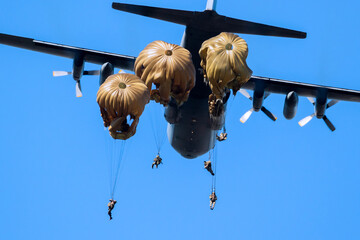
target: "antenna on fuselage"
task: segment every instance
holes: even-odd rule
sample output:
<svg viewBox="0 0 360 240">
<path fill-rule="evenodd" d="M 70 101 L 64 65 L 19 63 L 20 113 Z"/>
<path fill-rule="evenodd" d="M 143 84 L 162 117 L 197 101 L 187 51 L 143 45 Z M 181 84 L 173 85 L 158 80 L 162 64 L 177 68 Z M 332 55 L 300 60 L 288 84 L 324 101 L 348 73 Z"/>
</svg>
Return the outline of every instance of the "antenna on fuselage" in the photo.
<svg viewBox="0 0 360 240">
<path fill-rule="evenodd" d="M 217 0 L 207 0 L 206 9 L 207 10 L 211 10 L 216 11 Z"/>
</svg>

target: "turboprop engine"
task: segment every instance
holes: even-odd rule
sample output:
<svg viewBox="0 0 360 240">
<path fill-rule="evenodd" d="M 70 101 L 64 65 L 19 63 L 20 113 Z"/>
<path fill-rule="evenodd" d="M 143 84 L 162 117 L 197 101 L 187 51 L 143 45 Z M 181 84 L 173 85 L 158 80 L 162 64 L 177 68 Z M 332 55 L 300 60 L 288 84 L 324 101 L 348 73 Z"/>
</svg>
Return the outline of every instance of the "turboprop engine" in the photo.
<svg viewBox="0 0 360 240">
<path fill-rule="evenodd" d="M 315 116 L 319 119 L 323 119 L 325 123 L 331 131 L 335 131 L 335 127 L 325 114 L 326 110 L 334 105 L 339 101 L 337 100 L 332 100 L 328 102 L 327 101 L 327 90 L 325 89 L 319 88 L 318 91 L 317 95 L 316 100 L 308 96 L 308 100 L 314 105 L 314 113 L 304 118 L 297 123 L 302 127 L 304 126 Z"/>
<path fill-rule="evenodd" d="M 73 61 L 73 68 L 72 72 L 62 71 L 53 71 L 53 76 L 56 77 L 70 75 L 72 75 L 74 80 L 76 81 L 76 97 L 82 97 L 82 94 L 80 80 L 83 75 L 99 75 L 100 73 L 101 72 L 97 70 L 91 71 L 84 71 L 84 66 L 85 60 L 84 62 L 84 57 L 80 55 L 76 55 Z"/>
</svg>

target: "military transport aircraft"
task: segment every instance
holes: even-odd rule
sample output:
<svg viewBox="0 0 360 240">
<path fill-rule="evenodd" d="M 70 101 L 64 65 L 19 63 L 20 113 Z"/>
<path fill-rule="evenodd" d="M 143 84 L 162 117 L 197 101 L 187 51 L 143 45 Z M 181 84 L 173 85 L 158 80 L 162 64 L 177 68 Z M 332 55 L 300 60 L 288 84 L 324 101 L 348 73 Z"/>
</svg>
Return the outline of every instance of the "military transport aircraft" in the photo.
<svg viewBox="0 0 360 240">
<path fill-rule="evenodd" d="M 223 127 L 225 120 L 225 114 L 221 117 L 219 122 L 214 123 L 209 116 L 208 106 L 209 86 L 204 83 L 200 64 L 199 49 L 204 41 L 223 32 L 228 32 L 305 39 L 307 33 L 232 18 L 220 15 L 216 11 L 216 0 L 207 0 L 206 9 L 202 12 L 178 10 L 121 3 L 112 3 L 114 9 L 166 21 L 186 26 L 181 45 L 191 52 L 194 65 L 197 70 L 196 83 L 190 94 L 189 100 L 180 107 L 171 101 L 165 112 L 165 117 L 168 122 L 168 137 L 173 148 L 186 158 L 195 158 L 207 152 L 215 146 L 215 136 L 218 130 Z M 325 110 L 340 101 L 349 101 L 360 102 L 360 91 L 316 85 L 264 77 L 252 76 L 250 80 L 243 86 L 240 92 L 253 102 L 253 107 L 241 117 L 241 121 L 245 122 L 250 116 L 253 111 L 257 112 L 261 110 L 271 119 L 275 121 L 276 117 L 263 106 L 263 100 L 271 93 L 286 94 L 283 113 L 286 119 L 291 119 L 296 115 L 298 100 L 298 96 L 303 96 L 308 98 L 314 106 L 314 113 L 300 121 L 298 125 L 303 126 L 315 116 L 319 119 L 323 119 L 332 132 L 336 129 L 325 115 Z M 0 43 L 12 46 L 59 56 L 73 59 L 73 72 L 54 72 L 54 76 L 71 74 L 76 83 L 77 96 L 81 96 L 80 78 L 84 75 L 100 75 L 100 85 L 110 75 L 114 73 L 114 67 L 118 68 L 133 71 L 134 67 L 135 57 L 69 46 L 0 33 Z M 84 71 L 84 62 L 102 65 L 100 71 Z M 247 94 L 246 90 L 253 90 L 253 96 Z M 230 95 L 224 97 L 225 104 Z"/>
</svg>

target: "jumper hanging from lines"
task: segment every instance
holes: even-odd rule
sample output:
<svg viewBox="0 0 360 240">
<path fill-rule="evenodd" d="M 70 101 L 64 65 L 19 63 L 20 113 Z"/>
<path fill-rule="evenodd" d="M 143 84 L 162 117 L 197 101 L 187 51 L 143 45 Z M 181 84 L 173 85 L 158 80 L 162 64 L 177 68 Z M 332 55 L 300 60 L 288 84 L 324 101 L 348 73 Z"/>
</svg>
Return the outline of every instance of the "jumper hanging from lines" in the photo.
<svg viewBox="0 0 360 240">
<path fill-rule="evenodd" d="M 220 142 L 223 141 L 227 139 L 227 135 L 225 126 L 224 124 L 223 131 L 223 132 L 219 134 L 221 135 L 216 135 L 216 139 Z"/>
<path fill-rule="evenodd" d="M 214 173 L 212 177 L 211 193 L 209 197 L 210 201 L 210 209 L 213 210 L 215 206 L 215 203 L 217 199 L 217 197 L 215 193 L 216 191 L 216 175 L 217 157 L 217 151 L 216 144 L 213 149 L 209 152 L 209 161 L 212 160 L 213 169 L 213 173 Z"/>
<path fill-rule="evenodd" d="M 158 167 L 158 165 L 162 164 L 162 158 L 158 155 L 160 154 L 158 154 L 153 161 L 152 165 L 152 169 L 155 165 L 156 167 L 157 169 Z"/>
<path fill-rule="evenodd" d="M 108 205 L 108 214 L 110 218 L 111 221 L 112 219 L 112 210 L 114 209 L 115 205 L 117 202 L 116 200 L 110 199 Z"/>
<path fill-rule="evenodd" d="M 113 199 L 115 194 L 118 180 L 123 167 L 123 162 L 126 143 L 128 141 L 124 140 L 116 140 L 110 137 L 107 131 L 106 127 L 104 133 L 107 152 L 107 156 L 109 168 L 109 189 L 110 199 L 108 205 L 108 214 L 110 218 L 111 221 L 112 217 L 112 212 L 117 201 Z"/>
<path fill-rule="evenodd" d="M 216 138 L 216 140 L 220 142 L 226 140 L 227 140 L 228 133 L 227 132 L 226 127 L 226 123 L 224 123 L 223 130 L 220 134 L 219 136 L 217 133 Z M 236 95 L 234 94 L 232 98 L 231 97 L 231 101 L 229 100 L 228 99 L 227 105 L 231 104 L 229 105 L 231 106 L 227 107 L 229 113 L 232 108 L 233 104 L 235 100 Z"/>
<path fill-rule="evenodd" d="M 211 158 L 210 151 L 209 154 L 209 159 L 208 161 L 204 161 L 204 167 L 213 177 L 214 175 L 214 173 L 212 169 Z"/>
<path fill-rule="evenodd" d="M 162 164 L 162 159 L 160 156 L 161 149 L 165 141 L 166 131 L 166 124 L 164 120 L 164 109 L 162 105 L 152 102 L 149 104 L 151 109 L 150 114 L 150 115 L 152 130 L 157 150 L 157 154 L 153 161 L 152 166 L 153 169 L 155 165 L 157 169 L 159 165 Z"/>
<path fill-rule="evenodd" d="M 114 199 L 115 192 L 118 179 L 123 166 L 122 161 L 123 163 L 126 141 L 127 140 L 117 140 L 110 138 L 108 134 L 106 134 L 106 138 L 108 139 L 106 142 L 108 148 L 109 170 L 109 179 L 110 195 L 110 199 L 108 205 L 107 203 L 108 209 L 108 214 L 110 218 L 111 221 L 112 218 L 112 212 L 115 206 L 116 202 Z"/>
</svg>

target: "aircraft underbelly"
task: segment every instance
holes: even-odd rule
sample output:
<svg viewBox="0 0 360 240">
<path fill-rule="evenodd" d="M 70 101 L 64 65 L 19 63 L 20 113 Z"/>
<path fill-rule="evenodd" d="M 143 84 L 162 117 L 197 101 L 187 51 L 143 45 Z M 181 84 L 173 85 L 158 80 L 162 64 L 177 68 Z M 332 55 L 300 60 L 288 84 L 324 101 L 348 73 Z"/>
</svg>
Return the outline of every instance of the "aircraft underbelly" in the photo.
<svg viewBox="0 0 360 240">
<path fill-rule="evenodd" d="M 210 122 L 208 98 L 211 91 L 209 86 L 205 84 L 201 66 L 200 65 L 200 57 L 198 53 L 203 42 L 211 37 L 216 36 L 219 32 L 205 32 L 191 26 L 187 26 L 182 41 L 182 46 L 189 50 L 192 54 L 192 58 L 196 71 L 196 83 L 193 89 L 191 90 L 189 99 L 179 108 L 169 106 L 166 110 L 165 115 L 169 115 L 167 121 L 169 122 L 167 130 L 169 141 L 173 148 L 184 157 L 190 159 L 198 157 L 206 153 L 215 146 L 216 134 L 218 130 L 212 130 L 211 124 L 216 125 L 223 126 L 225 119 L 224 115 L 220 118 L 216 124 Z"/>
<path fill-rule="evenodd" d="M 204 154 L 214 147 L 216 134 L 216 130 L 212 130 L 210 127 L 210 121 L 208 109 L 208 98 L 189 98 L 178 110 L 179 121 L 173 124 L 168 124 L 167 132 L 169 141 L 173 148 L 184 157 L 190 159 L 198 157 Z"/>
</svg>

